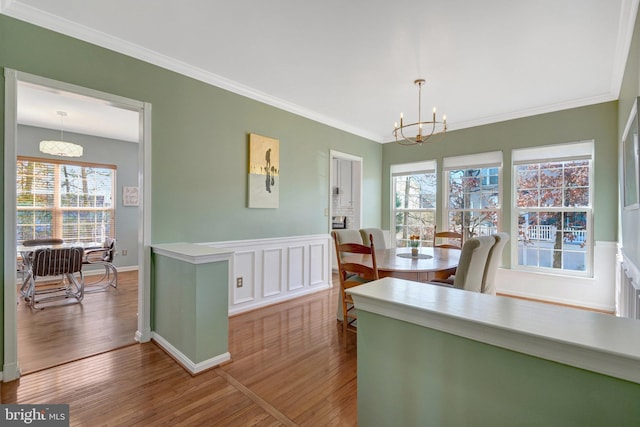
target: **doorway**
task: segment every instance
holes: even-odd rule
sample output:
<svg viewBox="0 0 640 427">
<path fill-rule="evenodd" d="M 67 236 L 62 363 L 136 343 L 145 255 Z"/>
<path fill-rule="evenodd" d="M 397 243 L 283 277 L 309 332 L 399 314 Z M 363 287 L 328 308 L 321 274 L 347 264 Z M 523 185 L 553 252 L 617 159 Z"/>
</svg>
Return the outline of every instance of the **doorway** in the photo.
<svg viewBox="0 0 640 427">
<path fill-rule="evenodd" d="M 137 145 L 137 172 L 134 184 L 138 190 L 138 205 L 133 214 L 137 219 L 137 235 L 135 239 L 137 258 L 137 279 L 138 309 L 137 328 L 134 338 L 139 342 L 150 341 L 150 290 L 149 267 L 150 223 L 149 203 L 150 191 L 150 135 L 151 105 L 146 103 L 5 68 L 5 177 L 4 200 L 5 204 L 4 221 L 5 238 L 4 243 L 4 325 L 4 350 L 3 381 L 10 381 L 19 377 L 16 303 L 17 297 L 16 286 L 16 164 L 18 153 L 18 105 L 21 88 L 27 87 L 44 89 L 45 93 L 52 96 L 67 96 L 71 102 L 84 102 L 97 108 L 108 107 L 117 111 L 134 113 L 137 121 L 137 134 L 134 138 Z"/>
<path fill-rule="evenodd" d="M 341 228 L 359 230 L 362 226 L 362 158 L 357 156 L 333 150 L 330 151 L 330 189 L 329 212 L 329 230 Z M 335 248 L 332 243 L 332 263 L 335 270 Z"/>
</svg>

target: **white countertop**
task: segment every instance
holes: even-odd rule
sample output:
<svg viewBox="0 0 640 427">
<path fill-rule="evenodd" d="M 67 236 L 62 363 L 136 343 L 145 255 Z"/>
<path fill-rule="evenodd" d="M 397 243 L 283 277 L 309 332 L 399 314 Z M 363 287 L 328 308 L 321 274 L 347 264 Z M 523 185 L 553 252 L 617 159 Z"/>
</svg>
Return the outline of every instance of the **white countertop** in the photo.
<svg viewBox="0 0 640 427">
<path fill-rule="evenodd" d="M 194 264 L 200 264 L 221 261 L 230 259 L 234 252 L 229 249 L 216 248 L 192 243 L 169 243 L 167 244 L 155 244 L 151 245 L 154 253 L 177 259 Z"/>
<path fill-rule="evenodd" d="M 640 383 L 640 325 L 639 321 L 594 312 L 511 298 L 482 294 L 387 277 L 349 290 L 354 298 L 356 308 L 486 343 L 565 364 Z"/>
</svg>

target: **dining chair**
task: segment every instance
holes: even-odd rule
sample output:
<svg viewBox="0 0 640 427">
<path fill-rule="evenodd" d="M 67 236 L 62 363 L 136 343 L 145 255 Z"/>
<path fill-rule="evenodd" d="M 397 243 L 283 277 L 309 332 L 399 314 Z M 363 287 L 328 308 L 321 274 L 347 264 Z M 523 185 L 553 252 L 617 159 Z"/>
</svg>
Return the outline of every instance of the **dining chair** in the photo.
<svg viewBox="0 0 640 427">
<path fill-rule="evenodd" d="M 333 231 L 332 234 L 335 242 L 336 240 L 338 244 L 352 243 L 363 244 L 362 238 L 358 230 L 352 229 L 339 229 Z M 336 310 L 336 318 L 342 322 L 343 317 L 341 299 L 340 295 Z M 340 257 L 343 255 L 337 252 L 336 253 L 336 257 Z M 334 251 L 335 253 L 335 246 Z"/>
<path fill-rule="evenodd" d="M 485 271 L 483 276 L 481 292 L 494 295 L 496 294 L 496 281 L 497 271 L 502 259 L 503 250 L 510 237 L 508 233 L 500 232 L 493 235 L 496 241 L 489 253 Z"/>
<path fill-rule="evenodd" d="M 448 248 L 460 249 L 463 247 L 464 239 L 464 234 L 453 231 L 447 231 L 437 232 L 435 225 L 434 228 L 433 247 Z M 438 243 L 439 239 L 445 239 L 445 243 Z M 453 240 L 455 242 L 450 242 Z"/>
<path fill-rule="evenodd" d="M 68 248 L 39 248 L 34 251 L 27 278 L 28 284 L 23 296 L 29 307 L 36 309 L 43 309 L 42 304 L 58 300 L 67 300 L 73 297 L 77 303 L 81 302 L 84 296 L 84 278 L 82 270 L 82 263 L 84 251 L 83 247 L 70 247 Z M 37 278 L 52 277 L 60 277 L 64 277 L 61 283 L 52 284 L 47 282 L 36 283 Z"/>
<path fill-rule="evenodd" d="M 344 229 L 340 230 L 335 230 L 332 232 L 338 243 L 341 244 L 352 243 L 363 244 L 363 240 L 359 231 L 354 229 Z"/>
<path fill-rule="evenodd" d="M 465 241 L 460 254 L 459 263 L 454 278 L 452 282 L 445 280 L 440 281 L 434 280 L 425 283 L 456 288 L 476 292 L 481 292 L 485 273 L 491 248 L 495 245 L 496 239 L 493 235 L 487 236 L 474 237 Z"/>
<path fill-rule="evenodd" d="M 23 283 L 21 290 L 23 294 L 28 286 L 28 282 L 26 276 L 30 267 L 31 259 L 27 257 L 32 257 L 33 253 L 32 251 L 21 253 L 21 261 L 18 267 L 18 271 L 20 272 Z M 64 240 L 59 238 L 45 238 L 43 239 L 34 239 L 24 240 L 21 245 L 25 247 L 50 246 L 55 245 L 62 245 L 64 242 Z"/>
<path fill-rule="evenodd" d="M 117 288 L 117 269 L 113 263 L 114 258 L 116 254 L 116 239 L 107 237 L 100 248 L 93 248 L 85 250 L 83 260 L 83 264 L 88 266 L 97 265 L 104 267 L 104 272 L 101 277 L 97 280 L 85 283 L 85 293 L 88 293 L 105 290 L 110 287 Z"/>
<path fill-rule="evenodd" d="M 371 235 L 376 243 L 376 250 L 383 250 L 387 248 L 386 246 L 385 237 L 383 231 L 379 228 L 365 228 L 359 230 L 363 244 L 366 246 L 368 245 L 369 237 Z"/>
<path fill-rule="evenodd" d="M 358 319 L 351 295 L 347 293 L 348 289 L 355 287 L 379 278 L 378 273 L 375 255 L 375 248 L 373 236 L 369 234 L 369 246 L 357 243 L 339 243 L 337 233 L 334 232 L 333 236 L 337 253 L 344 253 L 370 255 L 371 259 L 371 265 L 353 262 L 343 262 L 340 256 L 337 257 L 338 261 L 338 273 L 340 281 L 340 289 L 342 312 L 342 324 L 344 345 L 346 348 L 347 342 L 347 330 L 355 330 L 354 322 Z"/>
</svg>

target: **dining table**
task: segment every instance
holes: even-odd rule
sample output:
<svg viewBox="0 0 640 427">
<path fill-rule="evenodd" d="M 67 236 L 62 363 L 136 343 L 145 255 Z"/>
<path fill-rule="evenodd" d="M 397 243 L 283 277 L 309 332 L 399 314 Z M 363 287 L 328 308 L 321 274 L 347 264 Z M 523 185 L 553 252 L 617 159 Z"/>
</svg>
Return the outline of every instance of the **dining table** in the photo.
<svg viewBox="0 0 640 427">
<path fill-rule="evenodd" d="M 446 279 L 455 273 L 459 262 L 461 250 L 452 248 L 426 247 L 419 247 L 416 256 L 412 255 L 412 247 L 396 247 L 394 248 L 380 249 L 376 250 L 376 262 L 379 278 L 392 277 L 419 282 L 426 282 L 436 279 Z M 351 262 L 372 266 L 371 255 L 350 253 L 343 255 L 341 259 L 346 263 Z M 343 321 L 341 292 L 338 297 L 336 316 L 339 321 Z"/>
<path fill-rule="evenodd" d="M 396 247 L 376 250 L 376 261 L 379 278 L 392 277 L 421 282 L 437 279 L 445 279 L 455 273 L 459 261 L 461 249 L 430 247 L 420 247 L 414 257 L 411 247 Z M 371 255 L 353 254 L 346 254 L 341 258 L 345 262 L 354 262 L 371 266 Z"/>
<path fill-rule="evenodd" d="M 62 243 L 50 244 L 49 243 L 33 245 L 25 245 L 19 244 L 16 248 L 17 253 L 19 256 L 18 262 L 22 262 L 23 281 L 21 291 L 25 290 L 28 284 L 29 277 L 25 275 L 31 268 L 32 258 L 36 250 L 41 249 L 59 249 L 77 247 L 81 247 L 85 250 L 92 249 L 96 249 L 102 247 L 102 243 L 98 242 L 66 242 Z"/>
<path fill-rule="evenodd" d="M 58 249 L 76 247 L 82 247 L 84 250 L 102 248 L 102 242 L 65 242 L 63 243 L 49 244 L 49 243 L 33 245 L 24 245 L 20 244 L 16 246 L 16 251 L 24 260 L 28 262 L 30 255 L 34 253 L 37 249 Z"/>
</svg>

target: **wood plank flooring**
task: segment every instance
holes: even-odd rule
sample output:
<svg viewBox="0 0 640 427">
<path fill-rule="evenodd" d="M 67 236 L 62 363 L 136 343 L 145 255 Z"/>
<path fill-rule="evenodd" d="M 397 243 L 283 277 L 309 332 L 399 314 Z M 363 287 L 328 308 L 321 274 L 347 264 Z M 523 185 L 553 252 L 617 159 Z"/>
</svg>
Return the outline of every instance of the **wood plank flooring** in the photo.
<svg viewBox="0 0 640 427">
<path fill-rule="evenodd" d="M 349 333 L 347 347 L 343 348 L 339 325 L 335 318 L 337 294 L 336 288 L 230 318 L 229 350 L 233 361 L 193 377 L 153 343 L 136 344 L 22 376 L 19 380 L 2 384 L 0 396 L 3 403 L 70 403 L 71 426 L 159 426 L 164 425 L 205 426 L 357 426 L 355 334 Z"/>
<path fill-rule="evenodd" d="M 31 310 L 21 298 L 18 302 L 17 313 L 18 337 L 18 360 L 22 374 L 33 372 L 135 343 L 135 334 L 137 327 L 137 271 L 119 273 L 117 288 L 110 288 L 103 292 L 87 293 L 81 304 L 67 304 L 63 301 L 52 303 L 63 305 L 47 306 L 42 310 Z M 88 276 L 87 283 L 96 278 Z"/>
</svg>

